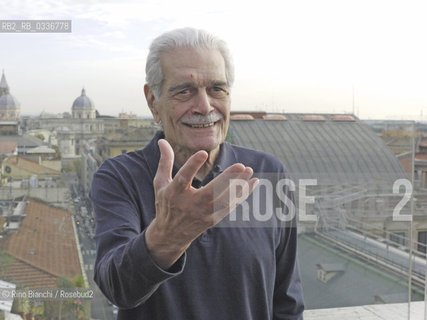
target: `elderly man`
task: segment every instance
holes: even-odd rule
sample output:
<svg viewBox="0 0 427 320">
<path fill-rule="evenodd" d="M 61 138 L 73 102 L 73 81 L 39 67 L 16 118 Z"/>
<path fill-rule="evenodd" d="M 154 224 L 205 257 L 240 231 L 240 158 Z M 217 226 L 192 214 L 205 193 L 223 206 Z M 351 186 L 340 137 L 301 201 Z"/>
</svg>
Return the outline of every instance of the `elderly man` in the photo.
<svg viewBox="0 0 427 320">
<path fill-rule="evenodd" d="M 96 215 L 97 255 L 95 269 L 95 280 L 107 298 L 119 307 L 118 319 L 183 320 L 232 320 L 302 319 L 303 305 L 302 291 L 296 259 L 296 227 L 219 227 L 219 223 L 254 190 L 259 181 L 253 172 L 286 173 L 283 164 L 273 156 L 229 144 L 225 141 L 230 119 L 230 91 L 233 81 L 233 65 L 226 44 L 214 36 L 201 30 L 186 28 L 165 33 L 153 41 L 147 60 L 145 94 L 148 105 L 156 122 L 161 123 L 162 128 L 145 148 L 106 161 L 95 174 L 90 195 Z M 240 188 L 233 187 L 234 181 L 239 181 Z"/>
</svg>

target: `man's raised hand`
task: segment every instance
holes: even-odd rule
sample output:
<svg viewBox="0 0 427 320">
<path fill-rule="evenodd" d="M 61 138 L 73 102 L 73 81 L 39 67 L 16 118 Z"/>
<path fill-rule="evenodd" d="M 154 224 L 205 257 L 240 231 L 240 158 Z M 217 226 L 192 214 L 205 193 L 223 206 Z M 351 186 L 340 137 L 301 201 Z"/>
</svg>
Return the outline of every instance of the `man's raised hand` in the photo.
<svg viewBox="0 0 427 320">
<path fill-rule="evenodd" d="M 208 154 L 204 151 L 199 151 L 191 156 L 172 179 L 172 171 L 174 160 L 173 149 L 166 140 L 161 139 L 158 143 L 161 155 L 157 172 L 154 181 L 156 213 L 156 217 L 148 227 L 145 234 L 147 246 L 153 258 L 160 267 L 167 269 L 175 263 L 193 241 L 203 232 L 217 224 L 248 196 L 253 190 L 257 184 L 258 180 L 252 177 L 254 170 L 239 163 L 229 167 L 204 187 L 197 189 L 190 185 L 199 170 L 207 160 Z M 230 188 L 234 179 L 247 181 L 246 187 L 237 194 L 230 195 Z"/>
</svg>

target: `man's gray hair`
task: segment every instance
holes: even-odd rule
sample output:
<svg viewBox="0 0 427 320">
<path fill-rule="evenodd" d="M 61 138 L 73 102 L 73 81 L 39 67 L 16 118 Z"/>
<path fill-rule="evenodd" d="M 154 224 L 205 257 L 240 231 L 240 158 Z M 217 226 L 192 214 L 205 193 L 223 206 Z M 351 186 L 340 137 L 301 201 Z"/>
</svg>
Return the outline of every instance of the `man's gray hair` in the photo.
<svg viewBox="0 0 427 320">
<path fill-rule="evenodd" d="M 163 80 L 163 75 L 160 60 L 161 54 L 166 51 L 176 48 L 195 48 L 216 49 L 220 52 L 224 59 L 227 84 L 231 88 L 234 81 L 234 67 L 231 54 L 225 41 L 203 30 L 192 28 L 183 28 L 181 29 L 176 29 L 165 33 L 154 39 L 151 44 L 146 63 L 146 82 L 153 92 L 155 98 L 159 99 L 162 90 Z"/>
</svg>

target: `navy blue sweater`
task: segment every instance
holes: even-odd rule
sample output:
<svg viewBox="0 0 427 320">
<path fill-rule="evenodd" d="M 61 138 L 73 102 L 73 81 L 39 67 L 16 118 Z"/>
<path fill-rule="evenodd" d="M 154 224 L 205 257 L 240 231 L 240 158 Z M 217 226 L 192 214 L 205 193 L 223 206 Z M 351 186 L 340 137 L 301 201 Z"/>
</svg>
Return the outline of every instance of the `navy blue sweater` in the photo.
<svg viewBox="0 0 427 320">
<path fill-rule="evenodd" d="M 96 233 L 97 253 L 94 278 L 99 287 L 109 300 L 119 307 L 118 319 L 181 320 L 235 320 L 302 319 L 303 297 L 296 256 L 297 231 L 294 223 L 273 227 L 237 227 L 229 224 L 225 227 L 217 226 L 208 230 L 192 243 L 181 258 L 169 270 L 163 270 L 152 260 L 145 242 L 145 230 L 155 216 L 153 180 L 157 170 L 160 153 L 157 142 L 163 135 L 159 131 L 152 141 L 143 149 L 106 160 L 94 176 L 90 193 L 96 218 Z M 193 186 L 198 187 L 203 186 L 233 163 L 240 163 L 252 167 L 256 173 L 285 173 L 285 166 L 271 155 L 223 143 L 218 160 L 213 170 L 202 182 L 195 180 Z M 291 192 L 287 190 L 289 198 L 293 199 Z"/>
</svg>

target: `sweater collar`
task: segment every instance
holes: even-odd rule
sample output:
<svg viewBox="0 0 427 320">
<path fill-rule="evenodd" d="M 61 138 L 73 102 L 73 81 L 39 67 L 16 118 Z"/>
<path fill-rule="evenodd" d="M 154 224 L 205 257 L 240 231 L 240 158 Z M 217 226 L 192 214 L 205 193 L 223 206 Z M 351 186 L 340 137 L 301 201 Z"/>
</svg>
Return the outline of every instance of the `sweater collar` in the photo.
<svg viewBox="0 0 427 320">
<path fill-rule="evenodd" d="M 214 178 L 228 167 L 237 162 L 237 157 L 233 148 L 232 145 L 227 142 L 225 142 L 220 145 L 220 150 L 218 158 L 212 169 L 206 177 L 200 184 L 204 185 Z M 147 163 L 150 169 L 151 174 L 153 179 L 157 171 L 158 165 L 160 158 L 160 151 L 158 146 L 158 142 L 160 139 L 164 139 L 164 133 L 161 129 L 155 133 L 153 138 L 150 143 L 143 149 L 147 151 L 146 154 Z M 174 166 L 172 173 L 173 178 L 179 169 Z"/>
</svg>

